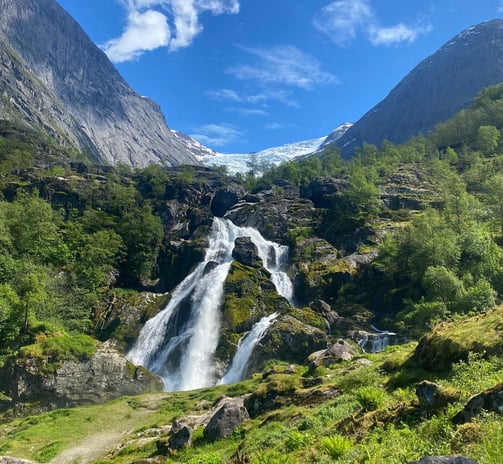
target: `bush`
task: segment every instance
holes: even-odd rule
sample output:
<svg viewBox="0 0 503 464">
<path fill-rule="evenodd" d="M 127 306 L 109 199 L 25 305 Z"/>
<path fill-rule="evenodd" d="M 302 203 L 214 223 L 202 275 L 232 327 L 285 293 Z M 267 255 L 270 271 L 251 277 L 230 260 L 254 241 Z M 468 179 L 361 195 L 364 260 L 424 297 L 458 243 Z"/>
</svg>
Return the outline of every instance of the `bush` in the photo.
<svg viewBox="0 0 503 464">
<path fill-rule="evenodd" d="M 376 387 L 368 386 L 359 389 L 356 393 L 356 398 L 364 410 L 369 411 L 378 409 L 385 403 L 386 397 L 386 393 L 381 389 Z"/>
<path fill-rule="evenodd" d="M 95 342 L 90 336 L 84 335 L 78 335 L 72 336 L 64 334 L 62 335 L 53 335 L 48 337 L 39 336 L 36 344 L 26 346 L 21 349 L 21 355 L 27 356 L 50 357 L 59 360 L 69 359 L 88 358 L 94 354 L 96 350 Z"/>
<path fill-rule="evenodd" d="M 327 437 L 322 438 L 322 445 L 325 451 L 329 454 L 332 459 L 338 459 L 342 457 L 351 449 L 352 445 L 351 441 L 347 438 L 343 436 L 338 434 Z"/>
</svg>

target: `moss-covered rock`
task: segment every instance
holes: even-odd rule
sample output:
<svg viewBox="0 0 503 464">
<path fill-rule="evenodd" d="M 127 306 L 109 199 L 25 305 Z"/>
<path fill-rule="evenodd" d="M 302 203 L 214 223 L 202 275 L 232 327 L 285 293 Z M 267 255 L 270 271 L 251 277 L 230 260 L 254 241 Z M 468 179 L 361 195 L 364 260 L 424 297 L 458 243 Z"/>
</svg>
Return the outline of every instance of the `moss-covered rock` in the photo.
<svg viewBox="0 0 503 464">
<path fill-rule="evenodd" d="M 469 353 L 479 353 L 487 356 L 493 354 L 499 355 L 503 353 L 503 305 L 492 310 L 486 311 L 476 316 L 468 317 L 464 321 L 444 322 L 438 325 L 428 334 L 421 339 L 411 359 L 417 366 L 430 371 L 443 371 L 449 369 L 455 362 L 468 359 Z"/>
</svg>

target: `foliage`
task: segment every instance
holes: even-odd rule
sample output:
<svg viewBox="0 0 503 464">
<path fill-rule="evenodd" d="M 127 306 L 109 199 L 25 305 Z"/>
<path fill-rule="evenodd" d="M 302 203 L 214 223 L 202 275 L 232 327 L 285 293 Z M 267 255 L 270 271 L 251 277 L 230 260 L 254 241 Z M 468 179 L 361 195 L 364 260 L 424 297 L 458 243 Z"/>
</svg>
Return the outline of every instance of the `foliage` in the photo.
<svg viewBox="0 0 503 464">
<path fill-rule="evenodd" d="M 352 445 L 351 441 L 347 437 L 337 434 L 336 434 L 323 438 L 321 443 L 325 451 L 329 454 L 332 459 L 338 459 L 342 457 L 351 449 Z"/>
</svg>

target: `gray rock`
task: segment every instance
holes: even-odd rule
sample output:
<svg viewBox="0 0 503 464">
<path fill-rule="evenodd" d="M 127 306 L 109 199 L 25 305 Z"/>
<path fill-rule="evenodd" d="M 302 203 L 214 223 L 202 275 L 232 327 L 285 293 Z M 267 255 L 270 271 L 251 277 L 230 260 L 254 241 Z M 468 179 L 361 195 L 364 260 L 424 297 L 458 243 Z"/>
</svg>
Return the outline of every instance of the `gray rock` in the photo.
<svg viewBox="0 0 503 464">
<path fill-rule="evenodd" d="M 457 400 L 458 396 L 453 390 L 444 388 L 438 384 L 425 380 L 415 384 L 415 391 L 418 398 L 420 407 L 424 410 L 430 412 L 445 408 L 448 404 Z"/>
<path fill-rule="evenodd" d="M 223 401 L 223 403 L 210 419 L 204 430 L 204 435 L 208 440 L 213 441 L 229 437 L 244 421 L 250 418 L 247 410 L 244 405 L 243 398 L 238 398 L 234 399 L 228 398 Z"/>
<path fill-rule="evenodd" d="M 103 403 L 124 395 L 135 395 L 148 392 L 163 391 L 163 381 L 142 367 L 137 367 L 133 365 L 120 353 L 108 343 L 99 344 L 96 351 L 89 359 L 71 360 L 61 360 L 52 369 L 46 359 L 36 358 L 10 358 L 0 370 L 0 387 L 11 397 L 14 404 L 40 402 L 48 407 L 66 407 L 87 404 Z"/>
<path fill-rule="evenodd" d="M 460 456 L 432 456 L 430 457 L 424 457 L 419 461 L 410 462 L 407 464 L 479 464 L 474 460 L 466 457 Z"/>
<path fill-rule="evenodd" d="M 465 406 L 462 411 L 455 415 L 453 419 L 454 423 L 462 423 L 470 421 L 483 410 L 503 414 L 503 383 L 501 383 L 477 395 L 473 396 Z"/>
<path fill-rule="evenodd" d="M 34 461 L 27 460 L 25 459 L 8 456 L 0 456 L 0 464 L 35 464 Z"/>
<path fill-rule="evenodd" d="M 232 257 L 237 261 L 248 266 L 254 267 L 262 265 L 262 261 L 258 253 L 257 247 L 252 241 L 250 237 L 239 237 L 235 239 L 235 243 L 234 248 L 232 252 Z"/>
<path fill-rule="evenodd" d="M 316 367 L 323 366 L 327 367 L 338 362 L 351 360 L 355 354 L 353 347 L 343 340 L 340 339 L 327 349 L 315 352 L 309 355 L 308 362 L 311 369 L 315 369 Z"/>
<path fill-rule="evenodd" d="M 192 435 L 193 431 L 189 426 L 184 424 L 184 425 L 173 433 L 169 438 L 168 445 L 171 450 L 177 450 L 188 447 L 192 446 Z"/>
</svg>

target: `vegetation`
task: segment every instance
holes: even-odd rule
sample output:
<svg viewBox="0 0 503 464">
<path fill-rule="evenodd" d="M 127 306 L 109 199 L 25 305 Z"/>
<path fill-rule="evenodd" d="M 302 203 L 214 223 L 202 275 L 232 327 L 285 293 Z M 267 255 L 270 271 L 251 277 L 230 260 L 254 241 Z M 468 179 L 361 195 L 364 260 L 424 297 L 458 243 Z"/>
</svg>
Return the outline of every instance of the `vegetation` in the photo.
<svg viewBox="0 0 503 464">
<path fill-rule="evenodd" d="M 81 441 L 103 435 L 95 462 L 126 463 L 156 454 L 155 440 L 138 441 L 178 417 L 197 412 L 202 400 L 213 404 L 223 395 L 254 394 L 279 396 L 278 409 L 260 413 L 227 439 L 213 444 L 205 440 L 200 428 L 195 431 L 192 448 L 181 450 L 166 461 L 185 463 L 250 462 L 254 464 L 283 462 L 402 463 L 429 454 L 467 454 L 485 464 L 501 462 L 502 436 L 501 417 L 486 413 L 467 424 L 455 425 L 452 419 L 469 397 L 502 380 L 501 340 L 503 287 L 503 84 L 484 90 L 471 106 L 424 137 L 417 137 L 402 145 L 364 146 L 353 159 L 343 161 L 335 151 L 269 168 L 259 177 L 253 156 L 249 173 L 241 179 L 255 193 L 266 190 L 276 202 L 287 184 L 299 187 L 302 196 L 313 199 L 317 210 L 309 224 L 285 232 L 283 242 L 292 245 L 299 270 L 303 260 L 321 261 L 309 268 L 333 308 L 364 307 L 374 312 L 378 322 L 416 339 L 437 364 L 437 373 L 419 360 L 414 343 L 311 372 L 297 365 L 294 375 L 279 370 L 268 378 L 257 376 L 238 385 L 197 391 L 117 400 L 105 406 L 55 411 L 42 415 L 8 420 L 0 429 L 0 452 L 47 462 Z M 171 291 L 201 254 L 200 245 L 211 219 L 209 196 L 190 197 L 209 180 L 219 186 L 231 180 L 226 174 L 185 167 L 172 171 L 155 165 L 142 170 L 90 166 L 40 134 L 27 132 L 3 122 L 0 129 L 0 362 L 12 355 L 72 359 L 91 356 L 99 327 L 114 301 L 144 290 Z M 235 263 L 227 283 L 224 317 L 229 327 L 242 324 L 251 307 L 286 303 L 269 296 L 259 272 Z M 425 411 L 418 405 L 413 384 L 426 378 L 456 392 L 452 403 L 436 411 Z M 372 262 L 357 269 L 352 262 L 337 259 L 355 252 L 378 252 Z M 324 197 L 312 194 L 318 177 L 335 178 L 334 191 Z M 184 222 L 173 240 L 167 239 L 170 218 L 183 210 Z M 324 331 L 324 321 L 314 312 L 305 310 L 305 318 Z M 321 260 L 325 242 L 331 243 L 331 262 Z M 228 334 L 227 346 L 237 344 L 236 333 Z M 126 435 L 123 447 L 108 446 Z"/>
</svg>

